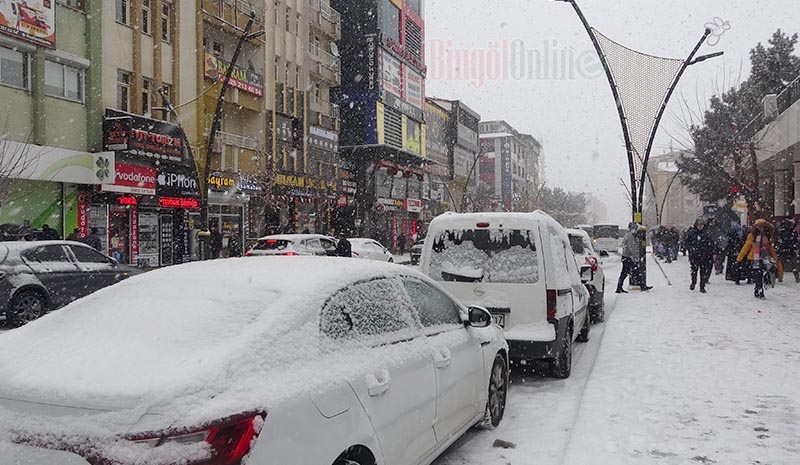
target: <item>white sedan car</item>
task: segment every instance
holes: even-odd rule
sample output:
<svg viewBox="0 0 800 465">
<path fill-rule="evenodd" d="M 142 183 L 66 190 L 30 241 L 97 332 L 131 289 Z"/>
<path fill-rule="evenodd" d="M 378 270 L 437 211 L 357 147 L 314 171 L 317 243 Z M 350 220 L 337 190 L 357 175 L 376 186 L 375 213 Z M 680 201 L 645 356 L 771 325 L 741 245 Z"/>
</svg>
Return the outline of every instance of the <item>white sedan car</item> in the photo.
<svg viewBox="0 0 800 465">
<path fill-rule="evenodd" d="M 253 257 L 191 263 L 152 271 L 111 286 L 27 325 L 0 335 L 0 463 L 18 465 L 145 464 L 149 465 L 428 464 L 478 421 L 498 425 L 504 414 L 508 384 L 508 346 L 485 308 L 464 308 L 434 282 L 412 269 L 370 261 L 314 257 Z"/>
<path fill-rule="evenodd" d="M 367 259 L 393 263 L 393 254 L 381 244 L 375 240 L 367 238 L 353 238 L 348 240 L 351 244 L 352 252 L 352 256 L 356 258 Z"/>
</svg>

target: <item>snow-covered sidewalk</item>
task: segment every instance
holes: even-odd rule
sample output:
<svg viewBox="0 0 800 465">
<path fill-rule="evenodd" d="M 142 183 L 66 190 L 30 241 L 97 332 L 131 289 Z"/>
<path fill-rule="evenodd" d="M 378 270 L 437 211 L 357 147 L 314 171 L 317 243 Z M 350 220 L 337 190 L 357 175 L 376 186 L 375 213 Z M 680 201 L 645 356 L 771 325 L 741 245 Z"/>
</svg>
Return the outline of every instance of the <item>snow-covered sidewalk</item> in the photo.
<svg viewBox="0 0 800 465">
<path fill-rule="evenodd" d="M 749 464 L 800 465 L 800 322 L 800 285 L 792 282 L 767 290 L 767 301 L 755 300 L 752 285 L 737 286 L 714 274 L 706 294 L 690 291 L 688 259 L 682 256 L 676 263 L 662 264 L 673 285 L 669 286 L 655 263 L 648 263 L 648 282 L 655 288 L 647 293 L 633 292 L 619 296 L 612 293 L 619 271 L 618 261 L 606 260 L 607 296 L 607 322 L 593 327 L 589 344 L 577 345 L 572 377 L 566 380 L 540 378 L 531 380 L 514 376 L 505 421 L 494 431 L 472 431 L 435 464 L 594 465 L 646 464 L 681 465 L 712 463 L 731 465 Z M 497 438 L 515 442 L 516 449 L 494 449 L 491 444 Z"/>
</svg>

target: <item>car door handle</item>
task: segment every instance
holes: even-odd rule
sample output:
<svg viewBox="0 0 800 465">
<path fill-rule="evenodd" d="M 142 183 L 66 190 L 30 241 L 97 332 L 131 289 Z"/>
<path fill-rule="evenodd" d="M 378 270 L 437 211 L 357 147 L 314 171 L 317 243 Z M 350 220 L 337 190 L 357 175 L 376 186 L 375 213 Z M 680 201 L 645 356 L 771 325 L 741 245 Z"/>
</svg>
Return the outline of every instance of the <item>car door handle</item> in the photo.
<svg viewBox="0 0 800 465">
<path fill-rule="evenodd" d="M 444 369 L 450 366 L 452 362 L 451 353 L 448 347 L 442 347 L 434 353 L 434 364 L 437 369 Z"/>
<path fill-rule="evenodd" d="M 373 397 L 377 397 L 387 392 L 390 388 L 390 377 L 388 371 L 383 370 L 379 373 L 366 375 L 366 382 L 369 396 Z"/>
</svg>

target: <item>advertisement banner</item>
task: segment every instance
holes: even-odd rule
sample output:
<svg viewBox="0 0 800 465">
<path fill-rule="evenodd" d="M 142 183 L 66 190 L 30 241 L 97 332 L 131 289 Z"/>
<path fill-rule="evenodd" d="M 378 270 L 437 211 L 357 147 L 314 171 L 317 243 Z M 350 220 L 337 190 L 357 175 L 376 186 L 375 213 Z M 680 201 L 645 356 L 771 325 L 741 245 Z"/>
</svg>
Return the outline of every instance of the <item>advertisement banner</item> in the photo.
<svg viewBox="0 0 800 465">
<path fill-rule="evenodd" d="M 194 162 L 189 159 L 188 152 L 184 146 L 181 130 L 178 126 L 163 121 L 146 118 L 107 108 L 103 125 L 103 141 L 105 150 L 112 151 L 120 151 L 133 155 L 161 161 L 170 161 L 191 166 Z"/>
<path fill-rule="evenodd" d="M 424 119 L 424 112 L 422 107 L 417 107 L 407 102 L 401 98 L 389 92 L 384 91 L 382 94 L 382 98 L 385 104 L 401 113 L 411 117 L 416 120 L 421 121 Z"/>
<path fill-rule="evenodd" d="M 199 185 L 197 175 L 194 168 L 175 165 L 162 164 L 158 166 L 157 189 L 157 196 L 177 197 L 198 198 L 200 197 Z"/>
<path fill-rule="evenodd" d="M 417 213 L 422 211 L 423 207 L 423 201 L 416 199 L 406 199 L 406 209 L 408 212 Z"/>
<path fill-rule="evenodd" d="M 380 56 L 382 68 L 382 81 L 383 89 L 393 94 L 399 98 L 402 94 L 401 62 L 382 49 L 380 49 Z"/>
<path fill-rule="evenodd" d="M 48 48 L 55 48 L 55 0 L 1 0 L 0 5 L 0 33 L 11 36 Z"/>
<path fill-rule="evenodd" d="M 102 192 L 110 192 L 127 193 L 145 195 L 156 195 L 156 182 L 157 174 L 155 168 L 128 164 L 117 162 L 115 166 L 116 175 L 114 184 L 101 186 Z"/>
<path fill-rule="evenodd" d="M 260 97 L 263 96 L 263 76 L 250 70 L 234 66 L 230 79 L 228 84 L 232 87 Z M 205 53 L 205 77 L 213 80 L 217 80 L 224 77 L 229 67 L 229 63 L 209 53 Z"/>
<path fill-rule="evenodd" d="M 427 137 L 426 141 L 427 157 L 443 165 L 447 165 L 449 161 L 448 145 L 447 140 L 447 127 L 449 119 L 449 114 L 434 104 L 427 102 L 425 108 L 425 118 L 427 129 Z"/>
<path fill-rule="evenodd" d="M 0 151 L 0 172 L 4 167 L 19 166 L 13 176 L 16 179 L 20 179 L 81 184 L 110 184 L 114 182 L 114 170 L 115 154 L 111 152 L 90 153 L 46 146 L 41 146 L 10 141 L 2 141 L 4 150 Z"/>
<path fill-rule="evenodd" d="M 77 195 L 77 227 L 79 230 L 79 237 L 82 238 L 86 237 L 89 233 L 89 192 L 83 191 L 79 191 Z"/>
<path fill-rule="evenodd" d="M 512 169 L 511 150 L 511 146 L 509 142 L 503 142 L 501 149 L 501 156 L 502 180 L 501 184 L 503 201 L 505 208 L 510 210 L 511 206 L 512 184 Z"/>
<path fill-rule="evenodd" d="M 377 143 L 381 145 L 385 143 L 385 112 L 383 103 L 379 102 L 376 102 L 376 114 L 377 136 Z"/>
<path fill-rule="evenodd" d="M 424 108 L 423 79 L 421 75 L 412 70 L 408 66 L 404 66 L 405 80 L 405 90 L 404 94 L 405 100 L 416 107 L 421 109 Z"/>
</svg>

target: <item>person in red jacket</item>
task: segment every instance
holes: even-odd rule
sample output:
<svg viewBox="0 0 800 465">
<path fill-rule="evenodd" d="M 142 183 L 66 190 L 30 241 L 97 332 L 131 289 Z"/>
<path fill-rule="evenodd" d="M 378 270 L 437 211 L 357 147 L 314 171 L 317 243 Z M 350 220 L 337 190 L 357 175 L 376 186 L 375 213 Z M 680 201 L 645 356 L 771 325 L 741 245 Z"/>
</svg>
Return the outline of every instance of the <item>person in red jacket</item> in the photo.
<svg viewBox="0 0 800 465">
<path fill-rule="evenodd" d="M 763 282 L 764 270 L 777 261 L 777 255 L 773 244 L 774 234 L 774 228 L 770 223 L 763 219 L 759 219 L 755 221 L 753 229 L 748 235 L 746 241 L 737 258 L 737 262 L 740 262 L 747 258 L 752 261 L 752 272 L 755 283 L 754 296 L 761 299 L 765 298 L 763 286 Z"/>
</svg>

